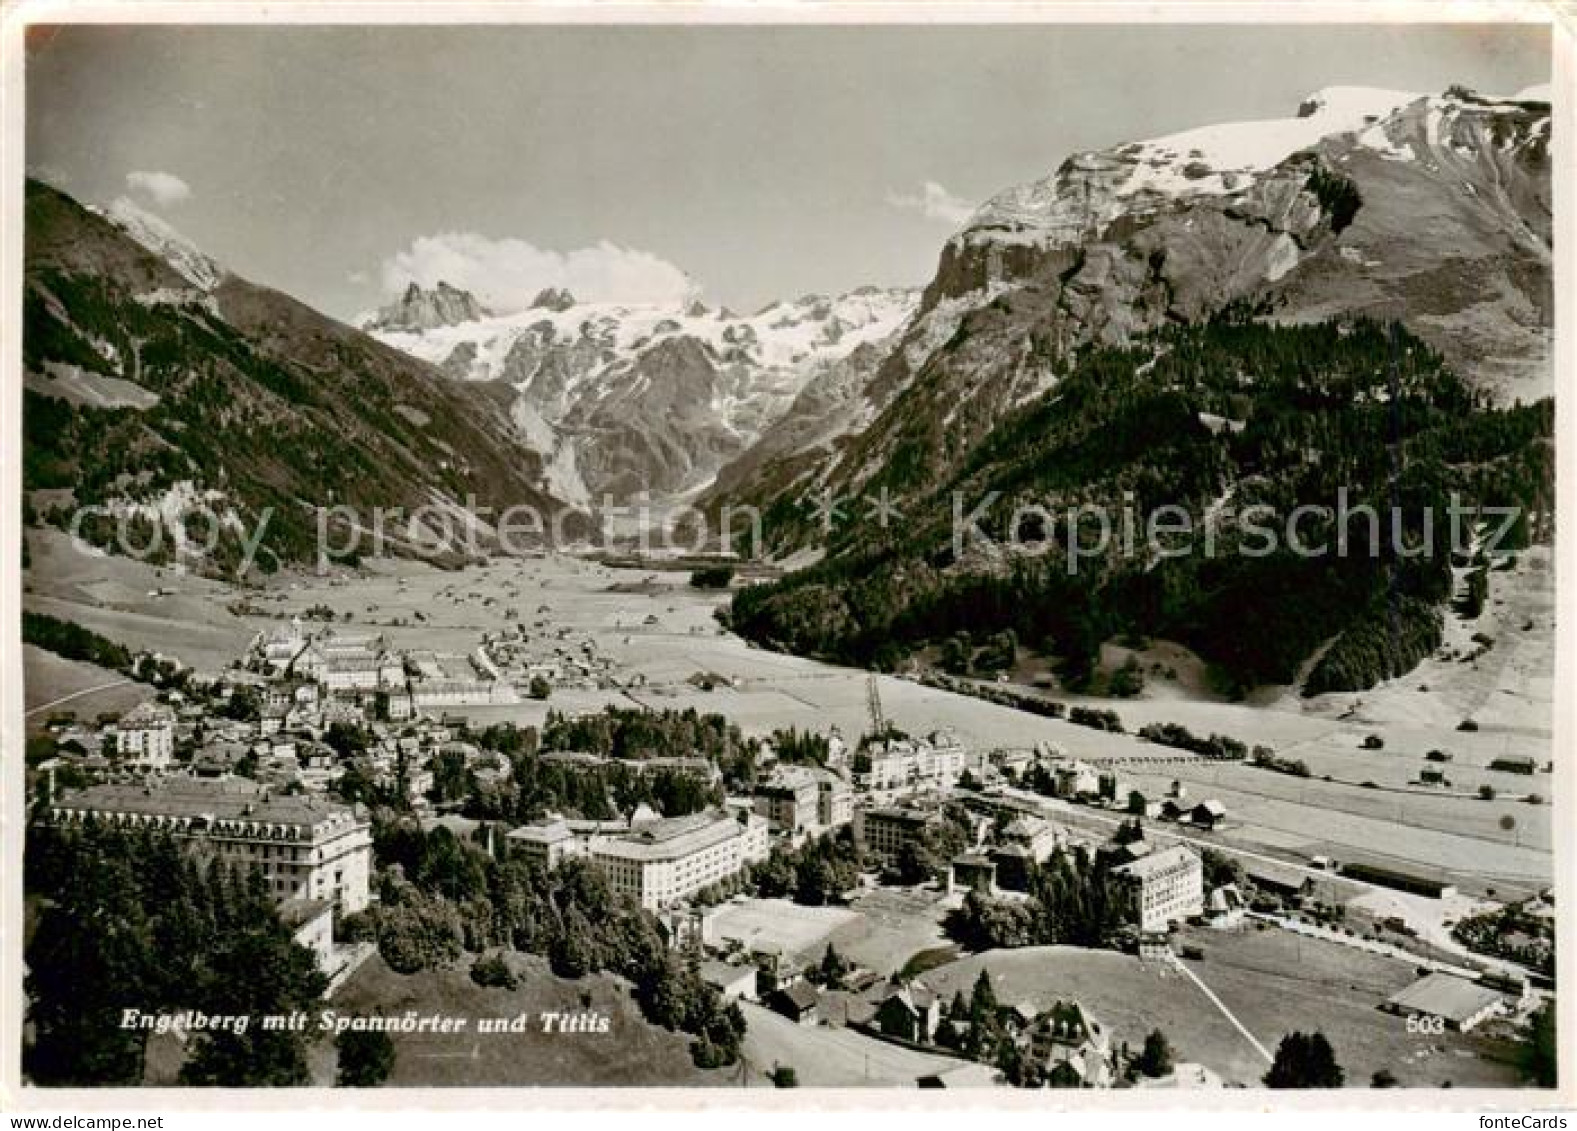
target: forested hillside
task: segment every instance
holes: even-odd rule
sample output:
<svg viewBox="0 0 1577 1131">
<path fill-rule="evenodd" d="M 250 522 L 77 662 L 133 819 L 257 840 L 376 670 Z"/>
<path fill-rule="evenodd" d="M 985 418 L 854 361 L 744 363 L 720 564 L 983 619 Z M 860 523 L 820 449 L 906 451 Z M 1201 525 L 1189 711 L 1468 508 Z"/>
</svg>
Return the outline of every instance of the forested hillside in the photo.
<svg viewBox="0 0 1577 1131">
<path fill-rule="evenodd" d="M 1083 686 L 1101 642 L 1124 632 L 1178 638 L 1205 656 L 1227 688 L 1292 682 L 1305 662 L 1321 654 L 1306 683 L 1309 691 L 1361 687 L 1409 669 L 1438 644 L 1440 609 L 1451 593 L 1449 505 L 1538 507 L 1553 497 L 1553 403 L 1496 408 L 1447 368 L 1437 353 L 1398 326 L 1365 321 L 1277 327 L 1236 308 L 1202 325 L 1163 329 L 1121 347 L 1084 349 L 1057 387 L 1009 416 L 963 461 L 961 471 L 905 506 L 901 524 L 850 524 L 836 533 L 827 560 L 808 570 L 736 594 L 730 613 L 733 628 L 767 646 L 890 670 L 919 650 L 963 637 L 967 646 L 1012 629 L 1017 643 L 1059 659 L 1065 685 Z M 1300 543 L 1326 552 L 1300 553 L 1286 541 L 1287 520 L 1300 505 L 1336 510 L 1344 496 L 1349 513 L 1367 503 L 1380 519 L 1350 518 L 1343 553 L 1334 513 L 1305 513 L 1296 525 Z M 1147 547 L 1146 519 L 1164 505 L 1184 508 L 1194 533 L 1187 553 L 1177 537 Z M 1067 511 L 1095 507 L 1109 515 L 1112 544 L 1095 553 L 1096 520 L 1087 513 L 1071 562 Z M 1518 522 L 1501 549 L 1546 530 Z M 1131 554 L 1123 550 L 1124 513 L 1137 524 Z M 969 538 L 954 540 L 955 515 L 969 516 Z"/>
<path fill-rule="evenodd" d="M 179 528 L 194 505 L 203 504 L 228 523 L 211 564 L 225 570 L 237 561 L 241 534 L 253 535 L 267 512 L 260 568 L 315 556 L 316 506 L 414 507 L 471 496 L 488 505 L 534 504 L 550 514 L 555 504 L 539 486 L 539 461 L 524 450 L 503 406 L 475 388 L 451 382 L 437 371 L 283 295 L 230 275 L 204 290 L 102 216 L 41 183 L 28 182 L 24 305 L 24 485 L 29 519 L 66 526 L 77 508 L 100 505 L 136 519 L 139 544 L 147 545 L 153 522 Z M 101 517 L 82 526 L 84 535 L 108 545 L 111 519 Z"/>
</svg>

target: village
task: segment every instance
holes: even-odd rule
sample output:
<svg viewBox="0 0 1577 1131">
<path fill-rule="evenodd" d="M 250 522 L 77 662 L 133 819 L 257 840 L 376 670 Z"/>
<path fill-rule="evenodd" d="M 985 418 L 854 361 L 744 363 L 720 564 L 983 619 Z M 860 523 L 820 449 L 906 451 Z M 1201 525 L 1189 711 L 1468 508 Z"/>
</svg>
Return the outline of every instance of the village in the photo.
<svg viewBox="0 0 1577 1131">
<path fill-rule="evenodd" d="M 1232 973 L 1233 952 L 1286 944 L 1319 952 L 1321 962 L 1380 970 L 1359 995 L 1366 1042 L 1390 1033 L 1428 1036 L 1437 1061 L 1460 1075 L 1478 1045 L 1454 1046 L 1476 1031 L 1514 1035 L 1552 991 L 1552 903 L 1546 893 L 1510 904 L 1462 901 L 1450 883 L 1417 870 L 1241 850 L 1228 839 L 1236 815 L 1220 800 L 1177 780 L 1161 792 L 1046 740 L 1022 747 L 967 745 L 946 729 L 912 736 L 885 712 L 877 678 L 866 681 L 864 734 L 777 732 L 750 738 L 750 773 L 694 753 L 537 749 L 531 765 L 566 782 L 616 783 L 639 802 L 594 815 L 564 807 L 512 826 L 466 814 L 488 792 L 514 788 L 521 764 L 464 711 L 547 698 L 562 681 L 617 684 L 612 667 L 541 623 L 482 634 L 467 653 L 399 648 L 385 633 L 300 614 L 255 634 L 242 656 L 213 681 L 174 679 L 157 698 L 89 723 L 64 714 L 46 724 L 51 754 L 30 764 L 36 820 L 47 826 L 103 822 L 167 829 L 263 876 L 280 914 L 339 993 L 378 953 L 377 939 L 344 926 L 379 901 L 372 806 L 548 872 L 573 861 L 596 868 L 611 890 L 657 918 L 670 945 L 692 955 L 704 982 L 749 1018 L 745 1051 L 767 1080 L 787 1065 L 811 1083 L 855 1083 L 834 1051 L 853 1039 L 886 1066 L 870 1081 L 924 1086 L 1211 1087 L 1257 1083 L 1280 1031 L 1255 1034 L 1199 979 Z M 1075 919 L 1064 932 L 1100 960 L 1121 959 L 1120 974 L 1031 978 L 1032 993 L 1013 994 L 1023 972 L 994 960 L 1040 952 L 1047 941 L 1027 927 L 1030 906 L 1047 899 L 1047 875 L 1067 885 Z M 1136 976 L 1155 999 L 1193 995 L 1182 1031 L 1140 1028 L 1147 1004 L 1130 993 Z M 1529 930 L 1519 950 L 1493 924 L 1512 918 Z M 1054 972 L 1074 948 L 1053 946 L 1044 970 Z M 1349 1048 L 1354 1036 L 1336 1030 L 1329 1040 Z"/>
</svg>

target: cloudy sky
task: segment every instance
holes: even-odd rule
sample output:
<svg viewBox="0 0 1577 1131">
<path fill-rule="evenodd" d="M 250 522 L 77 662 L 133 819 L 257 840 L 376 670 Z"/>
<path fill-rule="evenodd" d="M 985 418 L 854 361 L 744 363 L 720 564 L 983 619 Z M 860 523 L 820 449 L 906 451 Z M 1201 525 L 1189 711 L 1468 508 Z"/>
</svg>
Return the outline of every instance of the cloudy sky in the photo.
<svg viewBox="0 0 1577 1131">
<path fill-rule="evenodd" d="M 744 311 L 777 297 L 929 280 L 941 244 L 975 205 L 1001 188 L 1046 174 L 1070 152 L 1226 120 L 1288 116 L 1311 90 L 1345 83 L 1433 91 L 1456 81 L 1498 95 L 1548 81 L 1548 37 L 1539 27 L 1017 28 L 89 28 L 42 29 L 29 41 L 28 169 L 89 203 L 129 197 L 166 219 L 231 268 L 345 318 L 374 306 L 406 281 L 447 279 L 505 307 L 547 284 L 567 285 L 583 298 L 654 300 L 691 292 Z"/>
</svg>

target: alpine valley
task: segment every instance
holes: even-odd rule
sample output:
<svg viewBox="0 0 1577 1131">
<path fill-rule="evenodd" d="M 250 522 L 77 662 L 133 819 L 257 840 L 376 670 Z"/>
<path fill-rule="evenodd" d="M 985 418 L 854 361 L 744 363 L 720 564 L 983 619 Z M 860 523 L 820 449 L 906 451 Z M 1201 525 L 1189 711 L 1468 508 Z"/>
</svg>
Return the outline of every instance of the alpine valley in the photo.
<svg viewBox="0 0 1577 1131">
<path fill-rule="evenodd" d="M 353 329 L 230 273 L 157 218 L 122 200 L 100 213 L 36 182 L 28 190 L 26 483 L 30 521 L 61 524 L 73 503 L 174 515 L 195 499 L 230 507 L 238 530 L 269 505 L 281 514 L 266 544 L 275 563 L 306 559 L 310 504 L 529 504 L 591 518 L 607 503 L 650 502 L 659 514 L 693 504 L 712 518 L 754 507 L 763 517 L 766 556 L 818 564 L 736 596 L 731 625 L 758 643 L 889 668 L 947 642 L 959 669 L 1003 629 L 1062 661 L 1071 687 L 1089 678 L 1100 642 L 1118 633 L 1167 635 L 1194 646 L 1230 688 L 1309 677 L 1311 688 L 1357 685 L 1406 670 L 1439 641 L 1440 608 L 1457 583 L 1448 554 L 1415 559 L 1390 550 L 1317 565 L 1279 555 L 1214 561 L 1108 557 L 1068 571 L 1066 536 L 1046 529 L 1030 557 L 952 538 L 954 494 L 995 501 L 975 513 L 978 529 L 1001 534 L 1017 506 L 1177 504 L 1207 513 L 1227 544 L 1244 535 L 1232 515 L 1246 505 L 1330 504 L 1340 483 L 1365 500 L 1520 505 L 1532 515 L 1515 537 L 1544 537 L 1552 466 L 1550 108 L 1538 92 L 1497 100 L 1457 87 L 1437 95 L 1338 86 L 1312 94 L 1285 119 L 1222 124 L 1067 157 L 1051 174 L 998 192 L 943 245 L 934 279 L 922 290 L 871 288 L 777 302 L 747 316 L 692 300 L 664 307 L 583 301 L 550 287 L 525 309 L 505 311 L 443 280 L 416 282 Z M 902 523 L 833 522 L 810 501 L 892 499 Z M 1225 628 L 1243 608 L 1268 619 L 1248 642 Z"/>
<path fill-rule="evenodd" d="M 19 921 L 16 1041 L 0 1092 L 95 1086 L 531 1088 L 559 1087 L 942 1088 L 991 1104 L 1008 1086 L 1212 1099 L 1249 1089 L 1413 1088 L 1518 1110 L 1555 1104 L 1558 906 L 1558 700 L 1551 94 L 1309 86 L 1371 66 L 1392 82 L 1529 83 L 1546 74 L 1555 32 L 1534 25 L 1420 28 L 1078 27 L 1044 18 L 963 25 L 603 26 L 50 27 L 29 38 L 23 306 L 20 700 L 9 728 Z"/>
</svg>

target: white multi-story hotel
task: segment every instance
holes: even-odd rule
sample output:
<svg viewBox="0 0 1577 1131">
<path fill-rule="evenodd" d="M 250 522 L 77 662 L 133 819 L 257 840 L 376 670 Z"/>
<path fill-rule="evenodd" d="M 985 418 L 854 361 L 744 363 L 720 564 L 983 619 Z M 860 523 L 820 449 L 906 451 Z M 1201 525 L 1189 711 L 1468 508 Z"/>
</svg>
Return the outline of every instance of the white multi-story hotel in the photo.
<svg viewBox="0 0 1577 1131">
<path fill-rule="evenodd" d="M 950 734 L 939 732 L 926 739 L 892 739 L 870 746 L 866 752 L 870 760 L 870 768 L 862 777 L 867 788 L 878 791 L 926 787 L 952 789 L 966 768 L 967 752 Z"/>
<path fill-rule="evenodd" d="M 941 821 L 939 815 L 934 811 L 895 807 L 856 810 L 853 825 L 856 842 L 862 850 L 886 868 L 896 867 L 905 845 L 923 841 L 929 829 Z"/>
<path fill-rule="evenodd" d="M 244 868 L 259 867 L 275 900 L 325 900 L 347 913 L 364 909 L 368 905 L 372 850 L 369 820 L 356 810 L 309 795 L 283 795 L 248 779 L 229 777 L 214 779 L 168 779 L 156 785 L 99 785 L 69 794 L 50 807 L 49 820 L 62 824 L 78 823 L 91 817 L 101 822 L 163 829 L 184 840 L 198 842 L 219 860 Z"/>
<path fill-rule="evenodd" d="M 736 874 L 746 866 L 765 859 L 768 854 L 768 823 L 752 814 L 733 815 L 713 810 L 688 816 L 637 823 L 626 833 L 597 841 L 591 847 L 590 856 L 607 877 L 614 890 L 632 896 L 646 909 L 657 910 L 683 899 L 716 882 Z"/>
<path fill-rule="evenodd" d="M 754 798 L 755 812 L 767 819 L 773 828 L 793 833 L 803 829 L 816 830 L 831 829 L 850 823 L 853 813 L 853 793 L 848 784 L 834 772 L 814 767 L 782 766 L 768 780 L 756 788 Z"/>
<path fill-rule="evenodd" d="M 117 755 L 139 769 L 162 770 L 168 767 L 174 755 L 175 714 L 171 709 L 155 702 L 139 704 L 115 723 L 114 734 Z"/>
<path fill-rule="evenodd" d="M 1150 853 L 1115 869 L 1115 874 L 1128 883 L 1135 917 L 1141 932 L 1164 932 L 1173 921 L 1181 923 L 1204 912 L 1203 868 L 1200 856 L 1187 847 L 1177 845 Z"/>
</svg>

